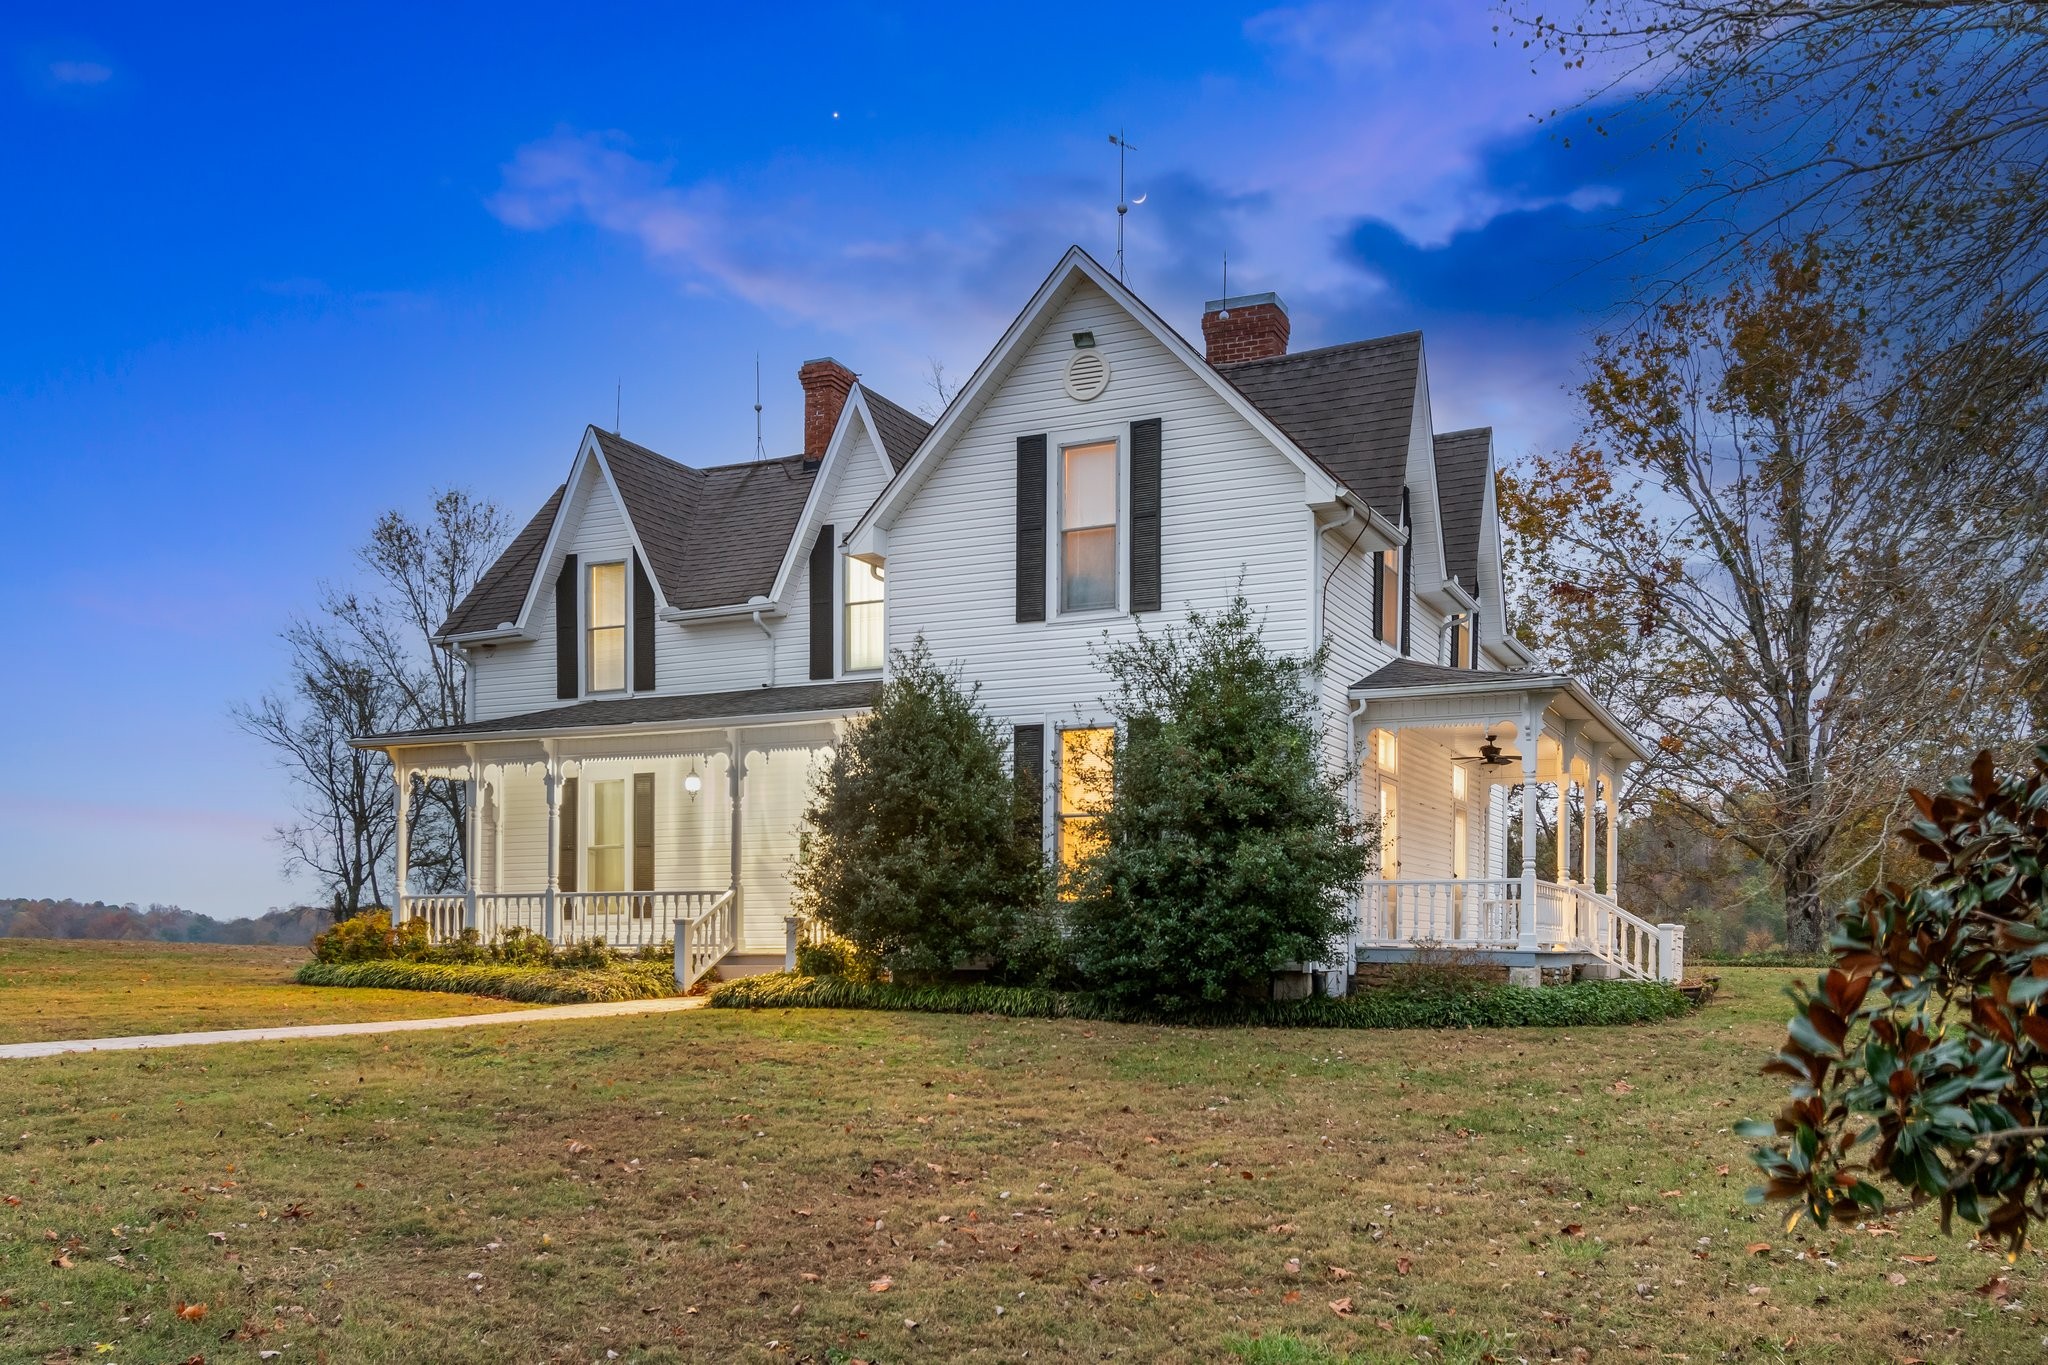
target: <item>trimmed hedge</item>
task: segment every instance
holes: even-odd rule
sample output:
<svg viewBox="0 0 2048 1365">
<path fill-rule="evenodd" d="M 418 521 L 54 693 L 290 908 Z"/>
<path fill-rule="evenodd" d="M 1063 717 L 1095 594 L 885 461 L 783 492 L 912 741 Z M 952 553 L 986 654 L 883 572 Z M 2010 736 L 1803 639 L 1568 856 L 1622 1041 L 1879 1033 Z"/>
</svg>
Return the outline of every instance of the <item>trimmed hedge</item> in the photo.
<svg viewBox="0 0 2048 1365">
<path fill-rule="evenodd" d="M 673 966 L 663 962 L 620 961 L 601 968 L 547 968 L 485 963 L 454 964 L 393 960 L 377 960 L 348 963 L 307 962 L 297 970 L 295 981 L 309 985 L 437 991 L 487 996 L 529 1003 L 559 1004 L 622 1001 L 657 998 L 674 994 Z"/>
<path fill-rule="evenodd" d="M 1544 1027 L 1632 1024 L 1679 1017 L 1692 1011 L 1693 1005 L 1678 989 L 1660 982 L 1596 981 L 1542 988 L 1487 986 L 1461 992 L 1373 989 L 1342 998 L 1319 997 L 1296 1002 L 1253 1002 L 1165 1017 L 1123 1007 L 1100 996 L 1040 988 L 969 984 L 906 985 L 779 973 L 741 978 L 714 989 L 708 1002 L 712 1007 L 743 1009 L 868 1009 L 953 1014 L 987 1014 L 1020 1018 L 1066 1018 L 1113 1022 L 1222 1026 L 1311 1027 L 1370 1029 Z"/>
<path fill-rule="evenodd" d="M 1781 951 L 1741 954 L 1719 954 L 1695 953 L 1688 951 L 1686 955 L 1686 966 L 1771 967 L 1825 968 L 1834 965 L 1833 959 L 1826 953 L 1807 954 Z"/>
</svg>

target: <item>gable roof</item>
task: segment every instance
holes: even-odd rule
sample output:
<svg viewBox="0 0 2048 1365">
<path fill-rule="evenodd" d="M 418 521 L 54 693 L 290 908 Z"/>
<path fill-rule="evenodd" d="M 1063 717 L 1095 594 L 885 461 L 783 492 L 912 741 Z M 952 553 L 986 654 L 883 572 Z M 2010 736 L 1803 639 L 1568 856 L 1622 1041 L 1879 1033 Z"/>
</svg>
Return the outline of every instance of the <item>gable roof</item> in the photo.
<svg viewBox="0 0 2048 1365">
<path fill-rule="evenodd" d="M 879 681 L 873 679 L 752 688 L 714 693 L 665 693 L 581 701 L 570 705 L 448 726 L 390 732 L 349 741 L 354 748 L 377 748 L 398 744 L 423 744 L 475 738 L 650 725 L 671 725 L 681 722 L 723 723 L 735 720 L 839 712 L 872 707 L 882 687 Z"/>
<path fill-rule="evenodd" d="M 860 388 L 874 427 L 876 436 L 893 469 L 898 471 L 905 465 L 931 429 L 931 424 L 872 390 L 863 383 Z"/>
<path fill-rule="evenodd" d="M 1434 435 L 1433 443 L 1438 502 L 1446 571 L 1470 593 L 1479 593 L 1479 549 L 1486 477 L 1491 466 L 1492 428 L 1477 428 Z"/>
<path fill-rule="evenodd" d="M 438 633 L 441 638 L 494 630 L 517 619 L 568 487 L 564 484 L 557 487 L 540 510 L 516 536 L 458 604 Z"/>
<path fill-rule="evenodd" d="M 1293 440 L 1353 492 L 1389 519 L 1399 518 L 1419 380 L 1421 332 L 1413 332 L 1216 367 L 1216 371 Z"/>
</svg>

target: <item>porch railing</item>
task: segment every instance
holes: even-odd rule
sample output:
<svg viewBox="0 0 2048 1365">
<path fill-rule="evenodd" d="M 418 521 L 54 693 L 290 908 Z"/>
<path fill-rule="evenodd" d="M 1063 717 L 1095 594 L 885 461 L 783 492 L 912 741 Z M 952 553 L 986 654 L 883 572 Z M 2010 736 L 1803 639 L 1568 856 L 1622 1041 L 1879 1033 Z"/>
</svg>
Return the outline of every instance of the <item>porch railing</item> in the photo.
<svg viewBox="0 0 2048 1365">
<path fill-rule="evenodd" d="M 731 890 L 689 889 L 656 891 L 555 893 L 553 925 L 548 922 L 548 895 L 545 891 L 476 893 L 475 926 L 479 940 L 491 944 L 516 929 L 550 938 L 559 945 L 603 940 L 608 946 L 627 949 L 658 946 L 672 941 L 673 927 L 678 921 L 699 919 L 723 901 L 730 906 Z M 468 919 L 468 897 L 463 894 L 402 897 L 402 919 L 425 919 L 431 942 L 438 944 L 459 940 Z"/>
<path fill-rule="evenodd" d="M 1582 886 L 1538 880 L 1534 907 L 1523 905 L 1523 883 L 1517 878 L 1368 881 L 1360 896 L 1357 941 L 1362 948 L 1412 947 L 1424 943 L 1449 949 L 1515 949 L 1522 946 L 1523 911 L 1531 913 L 1531 936 L 1538 950 L 1585 952 L 1618 968 L 1625 977 L 1678 982 L 1683 974 L 1684 929 L 1679 925 L 1656 925 L 1631 913 L 1609 897 Z"/>
<path fill-rule="evenodd" d="M 1403 946 L 1424 942 L 1467 948 L 1512 948 L 1518 944 L 1521 930 L 1521 882 L 1512 879 L 1374 880 L 1365 885 L 1360 904 L 1359 940 L 1363 946 Z"/>
<path fill-rule="evenodd" d="M 674 976 L 678 989 L 686 992 L 693 987 L 720 961 L 733 950 L 737 940 L 738 917 L 735 892 L 728 890 L 718 894 L 693 916 L 676 919 L 673 924 L 673 938 L 675 947 Z"/>
</svg>

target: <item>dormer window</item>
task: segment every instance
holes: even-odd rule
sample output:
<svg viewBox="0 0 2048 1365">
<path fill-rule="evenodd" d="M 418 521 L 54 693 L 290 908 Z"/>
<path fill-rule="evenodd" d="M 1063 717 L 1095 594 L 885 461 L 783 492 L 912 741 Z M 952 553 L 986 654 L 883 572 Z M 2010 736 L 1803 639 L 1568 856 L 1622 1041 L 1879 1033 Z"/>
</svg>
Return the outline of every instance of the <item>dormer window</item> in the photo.
<svg viewBox="0 0 2048 1365">
<path fill-rule="evenodd" d="M 883 569 L 849 556 L 844 559 L 844 580 L 843 669 L 848 673 L 878 670 L 883 666 L 884 642 L 884 592 Z"/>
<path fill-rule="evenodd" d="M 592 564 L 588 570 L 586 606 L 586 690 L 592 693 L 623 691 L 626 686 L 627 623 L 625 566 L 623 562 Z"/>
</svg>

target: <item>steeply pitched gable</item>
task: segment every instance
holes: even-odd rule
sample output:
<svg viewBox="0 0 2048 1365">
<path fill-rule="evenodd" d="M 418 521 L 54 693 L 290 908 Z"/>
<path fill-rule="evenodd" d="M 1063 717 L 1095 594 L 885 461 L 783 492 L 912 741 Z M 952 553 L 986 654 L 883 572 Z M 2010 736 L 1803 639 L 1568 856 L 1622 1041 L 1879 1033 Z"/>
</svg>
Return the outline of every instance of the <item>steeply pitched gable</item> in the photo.
<svg viewBox="0 0 2048 1365">
<path fill-rule="evenodd" d="M 931 429 L 932 425 L 862 384 L 861 391 L 876 430 L 876 435 L 893 469 L 899 470 L 905 465 Z"/>
<path fill-rule="evenodd" d="M 566 483 L 555 490 L 537 514 L 521 530 L 440 627 L 440 638 L 493 630 L 515 620 L 521 611 L 567 489 Z"/>
<path fill-rule="evenodd" d="M 1485 483 L 1491 467 L 1491 428 L 1477 428 L 1435 435 L 1433 442 L 1440 524 L 1443 532 L 1446 570 L 1468 592 L 1476 594 L 1480 591 L 1479 552 L 1485 496 Z"/>
</svg>

